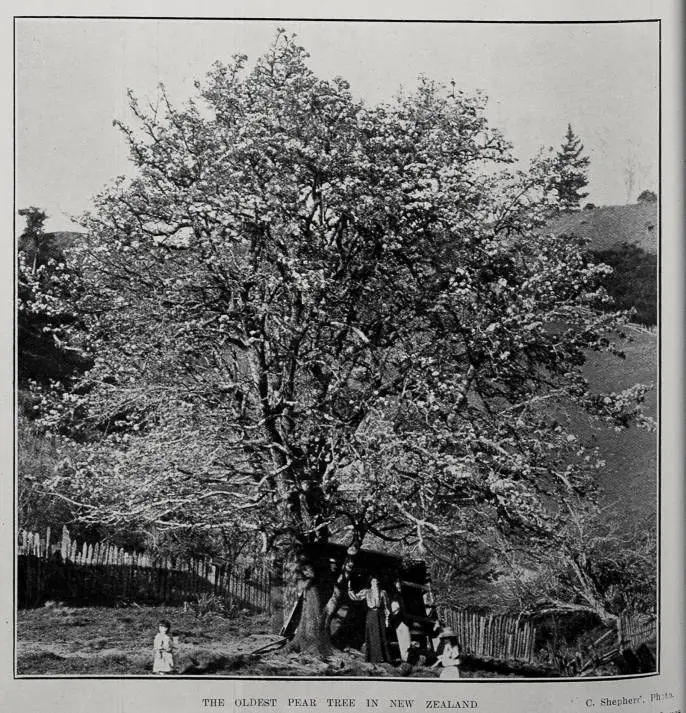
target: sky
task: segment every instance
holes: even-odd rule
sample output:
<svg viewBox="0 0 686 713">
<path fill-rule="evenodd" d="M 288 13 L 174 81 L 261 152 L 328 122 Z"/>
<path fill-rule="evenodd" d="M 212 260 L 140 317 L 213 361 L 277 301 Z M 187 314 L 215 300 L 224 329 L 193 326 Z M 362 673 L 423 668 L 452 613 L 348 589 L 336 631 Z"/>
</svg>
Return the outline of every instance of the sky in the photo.
<svg viewBox="0 0 686 713">
<path fill-rule="evenodd" d="M 469 93 L 481 89 L 489 98 L 487 115 L 492 126 L 499 128 L 514 145 L 515 155 L 525 164 L 542 147 L 560 147 L 569 122 L 582 141 L 591 160 L 587 200 L 601 206 L 633 202 L 642 189 L 658 190 L 658 27 L 656 23 L 549 25 L 514 24 L 317 22 L 124 20 L 105 20 L 17 19 L 15 81 L 16 209 L 34 205 L 48 212 L 47 230 L 75 229 L 69 218 L 89 208 L 92 197 L 117 175 L 130 174 L 127 150 L 121 135 L 112 125 L 113 119 L 131 120 L 126 93 L 130 87 L 141 99 L 156 99 L 161 81 L 174 101 L 179 103 L 195 93 L 193 81 L 202 79 L 214 61 L 229 61 L 233 53 L 247 54 L 252 62 L 266 50 L 280 24 L 295 34 L 309 52 L 311 68 L 322 78 L 345 77 L 354 95 L 371 103 L 392 99 L 400 87 L 411 89 L 421 73 L 446 84 L 454 79 L 457 88 Z M 633 195 L 627 196 L 626 170 L 636 175 Z"/>
</svg>

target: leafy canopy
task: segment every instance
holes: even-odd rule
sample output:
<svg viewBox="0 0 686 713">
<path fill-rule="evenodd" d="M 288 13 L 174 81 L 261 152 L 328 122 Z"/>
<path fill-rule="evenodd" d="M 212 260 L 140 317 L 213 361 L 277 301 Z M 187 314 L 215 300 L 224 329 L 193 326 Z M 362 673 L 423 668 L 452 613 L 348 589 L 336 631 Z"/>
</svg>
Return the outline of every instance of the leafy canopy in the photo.
<svg viewBox="0 0 686 713">
<path fill-rule="evenodd" d="M 558 526 L 566 499 L 591 497 L 597 455 L 579 443 L 565 414 L 569 403 L 611 423 L 637 414 L 643 386 L 627 394 L 591 394 L 581 372 L 587 349 L 615 349 L 608 335 L 619 324 L 617 316 L 596 310 L 605 295 L 596 285 L 605 268 L 587 264 L 579 241 L 541 234 L 540 227 L 555 205 L 550 162 L 538 161 L 527 172 L 513 171 L 510 145 L 484 119 L 484 101 L 421 78 L 415 91 L 374 107 L 354 99 L 344 79 L 321 80 L 307 66 L 307 53 L 283 30 L 250 71 L 243 55 L 213 67 L 195 99 L 176 109 L 162 92 L 159 104 L 145 108 L 132 95 L 133 127 L 118 123 L 128 141 L 137 177 L 113 182 L 83 221 L 91 236 L 77 258 L 88 287 L 79 300 L 89 343 L 75 330 L 72 338 L 93 356 L 94 364 L 75 390 L 84 419 L 56 406 L 45 417 L 46 429 L 62 433 L 65 459 L 52 487 L 81 507 L 82 518 L 100 522 L 145 524 L 160 529 L 216 532 L 237 527 L 261 532 L 265 545 L 316 540 L 345 525 L 359 538 L 369 533 L 425 549 L 438 540 L 475 537 L 496 526 L 510 537 L 547 538 Z"/>
</svg>

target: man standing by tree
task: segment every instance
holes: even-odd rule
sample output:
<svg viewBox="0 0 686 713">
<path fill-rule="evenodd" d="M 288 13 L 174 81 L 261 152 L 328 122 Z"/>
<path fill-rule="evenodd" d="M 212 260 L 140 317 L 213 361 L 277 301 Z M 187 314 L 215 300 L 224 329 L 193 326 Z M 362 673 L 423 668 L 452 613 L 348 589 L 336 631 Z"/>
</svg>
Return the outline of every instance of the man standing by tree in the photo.
<svg viewBox="0 0 686 713">
<path fill-rule="evenodd" d="M 574 134 L 571 124 L 568 124 L 565 140 L 557 154 L 555 162 L 557 177 L 553 183 L 558 195 L 560 207 L 563 211 L 573 211 L 579 209 L 581 200 L 589 195 L 581 190 L 588 184 L 587 172 L 590 161 L 589 156 L 582 156 L 584 148 L 579 137 Z"/>
</svg>

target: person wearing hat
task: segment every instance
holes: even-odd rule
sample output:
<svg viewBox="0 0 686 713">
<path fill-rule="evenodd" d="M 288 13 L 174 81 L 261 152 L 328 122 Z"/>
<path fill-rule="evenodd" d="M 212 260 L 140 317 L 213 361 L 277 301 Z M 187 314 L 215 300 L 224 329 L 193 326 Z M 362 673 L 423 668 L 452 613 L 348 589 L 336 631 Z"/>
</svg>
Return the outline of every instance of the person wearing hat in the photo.
<svg viewBox="0 0 686 713">
<path fill-rule="evenodd" d="M 460 679 L 459 666 L 461 662 L 460 655 L 460 648 L 458 643 L 457 636 L 451 627 L 444 627 L 439 636 L 443 647 L 438 659 L 434 665 L 434 667 L 441 664 L 443 668 L 439 677 L 443 679 Z"/>
</svg>

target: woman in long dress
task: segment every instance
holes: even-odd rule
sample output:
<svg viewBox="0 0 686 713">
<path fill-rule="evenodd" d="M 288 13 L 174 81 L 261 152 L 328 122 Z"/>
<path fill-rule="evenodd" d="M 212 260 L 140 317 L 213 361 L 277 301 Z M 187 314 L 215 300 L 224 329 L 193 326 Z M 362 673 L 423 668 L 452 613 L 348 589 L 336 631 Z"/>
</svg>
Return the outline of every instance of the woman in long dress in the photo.
<svg viewBox="0 0 686 713">
<path fill-rule="evenodd" d="M 371 576 L 368 587 L 357 592 L 352 591 L 349 581 L 348 586 L 348 593 L 351 600 L 358 601 L 365 601 L 367 606 L 366 625 L 365 624 L 366 661 L 375 663 L 386 662 L 390 661 L 390 656 L 386 634 L 386 621 L 388 613 L 388 602 L 385 592 L 380 589 L 378 578 Z"/>
</svg>

